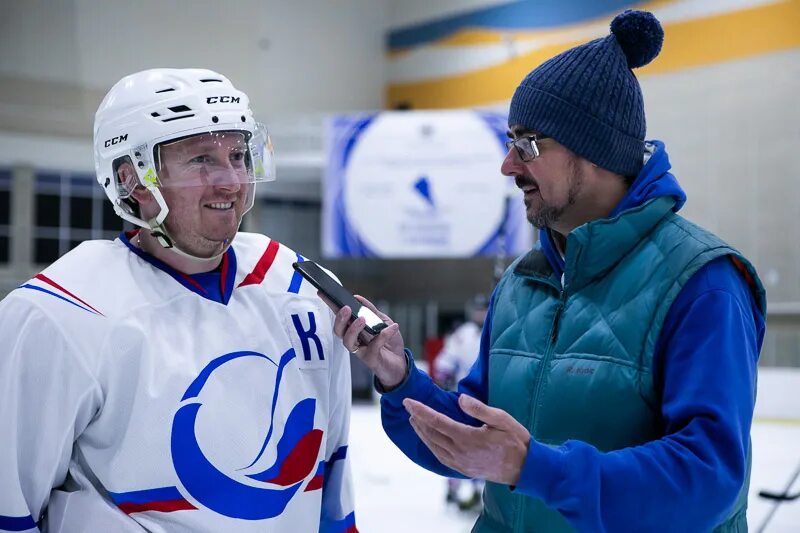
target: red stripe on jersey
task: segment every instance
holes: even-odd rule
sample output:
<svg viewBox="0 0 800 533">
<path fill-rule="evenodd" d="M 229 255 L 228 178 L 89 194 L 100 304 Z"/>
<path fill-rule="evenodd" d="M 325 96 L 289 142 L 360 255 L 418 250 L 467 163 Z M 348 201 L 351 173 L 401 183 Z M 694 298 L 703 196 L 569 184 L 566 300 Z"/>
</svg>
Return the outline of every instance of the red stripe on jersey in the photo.
<svg viewBox="0 0 800 533">
<path fill-rule="evenodd" d="M 222 299 L 225 300 L 225 291 L 227 274 L 228 262 L 228 255 L 227 251 L 223 256 L 221 265 L 220 288 L 220 294 Z"/>
<path fill-rule="evenodd" d="M 186 282 L 190 284 L 203 294 L 207 294 L 206 289 L 197 281 L 189 275 L 183 273 L 176 270 L 176 274 L 181 276 Z"/>
<path fill-rule="evenodd" d="M 277 241 L 271 240 L 267 248 L 252 272 L 248 274 L 238 286 L 239 287 L 255 284 L 260 284 L 264 279 L 267 272 L 272 265 L 279 249 L 279 244 Z"/>
<path fill-rule="evenodd" d="M 314 429 L 303 436 L 288 455 L 281 466 L 279 474 L 274 478 L 267 481 L 270 483 L 285 486 L 289 486 L 306 477 L 312 470 L 316 464 L 323 434 L 320 429 Z"/>
<path fill-rule="evenodd" d="M 315 475 L 317 476 L 313 477 L 304 490 L 304 492 L 309 492 L 315 490 L 321 489 L 323 486 L 324 476 L 320 475 Z"/>
<path fill-rule="evenodd" d="M 77 300 L 97 313 L 103 316 L 105 315 L 96 309 L 83 300 L 72 293 L 54 281 L 43 274 L 40 273 L 33 277 L 42 281 L 60 290 L 73 298 Z"/>
<path fill-rule="evenodd" d="M 166 512 L 171 512 L 183 510 L 193 510 L 198 509 L 185 499 L 178 499 L 180 500 L 159 501 L 143 503 L 123 503 L 118 506 L 120 510 L 127 514 L 149 511 Z"/>
</svg>

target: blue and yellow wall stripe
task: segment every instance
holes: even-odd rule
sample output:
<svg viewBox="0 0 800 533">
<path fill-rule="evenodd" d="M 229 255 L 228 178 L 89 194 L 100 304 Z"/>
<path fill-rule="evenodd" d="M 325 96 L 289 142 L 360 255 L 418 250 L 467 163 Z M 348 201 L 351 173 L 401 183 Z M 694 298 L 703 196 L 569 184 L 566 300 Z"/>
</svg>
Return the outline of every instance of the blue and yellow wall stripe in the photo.
<svg viewBox="0 0 800 533">
<path fill-rule="evenodd" d="M 479 107 L 507 101 L 518 83 L 532 68 L 561 51 L 608 33 L 608 24 L 615 14 L 627 8 L 650 10 L 661 20 L 665 31 L 665 45 L 659 57 L 651 64 L 637 71 L 638 76 L 658 74 L 780 51 L 800 48 L 800 0 L 658 0 L 647 2 L 578 0 L 571 2 L 552 0 L 520 0 L 452 17 L 393 31 L 388 36 L 389 77 L 386 100 L 389 109 L 404 104 L 416 109 Z"/>
</svg>

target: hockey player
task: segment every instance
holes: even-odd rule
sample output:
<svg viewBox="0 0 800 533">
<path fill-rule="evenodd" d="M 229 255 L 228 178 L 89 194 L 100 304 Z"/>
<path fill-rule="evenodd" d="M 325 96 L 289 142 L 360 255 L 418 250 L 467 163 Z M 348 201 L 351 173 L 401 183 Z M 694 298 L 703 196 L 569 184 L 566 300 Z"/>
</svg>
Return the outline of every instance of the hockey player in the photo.
<svg viewBox="0 0 800 533">
<path fill-rule="evenodd" d="M 265 128 L 254 120 L 247 96 L 216 72 L 197 69 L 155 69 L 126 76 L 111 89 L 95 115 L 94 142 L 97 179 L 120 217 L 138 227 L 113 241 L 86 241 L 11 293 L 0 306 L 0 531 L 336 531 L 356 532 L 347 451 L 350 409 L 349 355 L 332 334 L 333 315 L 290 266 L 303 257 L 267 236 L 237 232 L 243 215 L 253 206 L 256 183 L 275 179 L 272 146 Z"/>
<path fill-rule="evenodd" d="M 488 309 L 488 299 L 482 293 L 471 298 L 466 307 L 466 313 L 467 321 L 458 326 L 446 339 L 443 348 L 433 361 L 433 377 L 444 389 L 457 391 L 457 383 L 467 376 L 476 359 L 480 349 L 481 333 Z M 471 510 L 481 505 L 481 492 L 483 488 L 483 480 L 477 479 L 470 479 L 471 492 L 465 497 L 460 495 L 462 480 L 458 478 L 447 478 L 446 502 L 455 502 L 461 510 Z"/>
</svg>

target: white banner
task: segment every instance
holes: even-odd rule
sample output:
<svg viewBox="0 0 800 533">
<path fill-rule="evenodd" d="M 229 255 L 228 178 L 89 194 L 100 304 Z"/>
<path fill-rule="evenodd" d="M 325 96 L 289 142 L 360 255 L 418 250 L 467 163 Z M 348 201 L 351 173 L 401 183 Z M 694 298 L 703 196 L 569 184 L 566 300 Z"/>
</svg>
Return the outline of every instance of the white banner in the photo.
<svg viewBox="0 0 800 533">
<path fill-rule="evenodd" d="M 329 122 L 326 135 L 328 163 L 324 177 L 323 252 L 326 257 L 356 256 L 390 258 L 420 258 L 469 257 L 479 255 L 517 255 L 529 249 L 532 242 L 532 229 L 525 219 L 522 199 L 511 178 L 502 175 L 499 170 L 505 154 L 506 121 L 501 115 L 468 111 L 400 111 L 366 115 L 336 117 Z"/>
</svg>

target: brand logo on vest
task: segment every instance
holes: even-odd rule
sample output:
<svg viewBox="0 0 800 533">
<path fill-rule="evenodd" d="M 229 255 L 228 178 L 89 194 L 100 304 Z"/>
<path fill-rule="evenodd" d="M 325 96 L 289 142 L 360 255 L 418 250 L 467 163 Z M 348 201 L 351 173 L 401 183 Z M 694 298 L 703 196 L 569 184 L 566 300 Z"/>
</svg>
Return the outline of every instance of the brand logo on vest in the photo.
<svg viewBox="0 0 800 533">
<path fill-rule="evenodd" d="M 172 426 L 171 449 L 174 468 L 184 488 L 200 504 L 222 515 L 247 520 L 261 520 L 280 515 L 307 477 L 316 469 L 323 432 L 313 427 L 316 401 L 312 398 L 303 399 L 293 406 L 284 424 L 278 424 L 279 439 L 275 448 L 276 457 L 271 467 L 246 475 L 243 470 L 250 469 L 262 458 L 276 430 L 275 419 L 276 406 L 280 403 L 280 389 L 285 367 L 295 358 L 295 350 L 289 349 L 277 363 L 267 356 L 259 353 L 246 351 L 229 353 L 212 360 L 190 385 L 181 400 L 182 404 L 175 415 Z M 276 368 L 275 386 L 270 405 L 269 424 L 266 436 L 259 452 L 250 464 L 229 475 L 217 468 L 204 454 L 197 440 L 196 423 L 203 403 L 197 398 L 213 373 L 225 363 L 244 357 L 259 359 Z"/>
<path fill-rule="evenodd" d="M 569 366 L 566 370 L 567 375 L 593 375 L 596 369 L 592 367 L 583 367 Z"/>
</svg>

